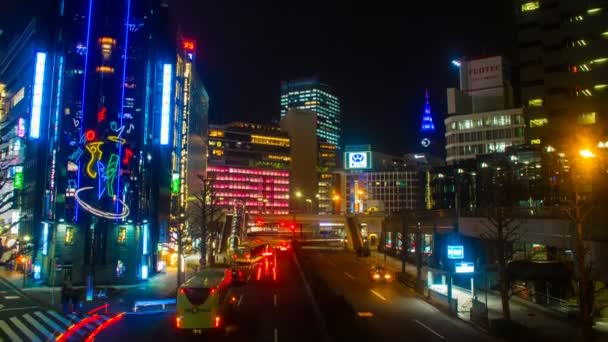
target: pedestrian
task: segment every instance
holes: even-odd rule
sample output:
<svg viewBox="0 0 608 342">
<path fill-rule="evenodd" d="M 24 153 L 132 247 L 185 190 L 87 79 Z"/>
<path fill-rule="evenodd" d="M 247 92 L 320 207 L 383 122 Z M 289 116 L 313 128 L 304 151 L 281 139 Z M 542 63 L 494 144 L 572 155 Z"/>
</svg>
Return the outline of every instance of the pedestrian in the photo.
<svg viewBox="0 0 608 342">
<path fill-rule="evenodd" d="M 61 291 L 61 297 L 62 309 L 64 314 L 68 314 L 69 304 L 72 294 L 72 285 L 70 281 L 69 280 L 65 280 L 62 286 Z"/>
</svg>

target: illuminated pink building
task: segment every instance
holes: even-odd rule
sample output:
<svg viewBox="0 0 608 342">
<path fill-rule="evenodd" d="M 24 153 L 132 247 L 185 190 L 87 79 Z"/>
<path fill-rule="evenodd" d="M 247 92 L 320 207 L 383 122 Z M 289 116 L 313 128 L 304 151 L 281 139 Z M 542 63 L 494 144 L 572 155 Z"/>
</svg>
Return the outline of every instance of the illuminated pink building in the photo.
<svg viewBox="0 0 608 342">
<path fill-rule="evenodd" d="M 207 169 L 207 174 L 209 179 L 213 179 L 213 187 L 215 195 L 218 199 L 217 204 L 230 212 L 236 203 L 245 204 L 247 214 L 264 214 L 285 215 L 289 213 L 290 172 L 286 170 L 266 169 L 248 167 L 214 166 L 209 165 Z"/>
</svg>

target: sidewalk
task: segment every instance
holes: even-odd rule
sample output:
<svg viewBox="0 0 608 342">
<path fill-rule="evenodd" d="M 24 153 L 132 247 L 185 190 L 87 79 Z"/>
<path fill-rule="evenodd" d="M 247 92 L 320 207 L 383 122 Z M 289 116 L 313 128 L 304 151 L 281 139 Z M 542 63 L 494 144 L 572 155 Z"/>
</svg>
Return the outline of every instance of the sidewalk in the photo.
<svg viewBox="0 0 608 342">
<path fill-rule="evenodd" d="M 543 337 L 555 340 L 576 340 L 579 334 L 579 329 L 576 325 L 576 321 L 563 317 L 559 317 L 559 314 L 553 312 L 549 309 L 522 299 L 512 297 L 510 301 L 511 319 L 526 327 L 541 333 Z M 401 272 L 401 259 L 390 256 L 385 256 L 382 252 L 373 251 L 371 256 L 367 262 L 370 264 L 384 264 L 387 269 L 397 272 Z M 492 291 L 488 291 L 487 298 L 489 320 L 502 318 L 502 305 L 500 296 Z M 594 330 L 600 335 L 598 340 L 608 340 L 608 324 L 599 323 L 594 326 Z M 415 278 L 417 270 L 415 265 L 407 263 L 406 266 L 406 272 Z M 476 294 L 479 300 L 485 301 L 486 292 L 478 289 Z M 427 275 L 423 268 L 421 274 L 422 280 L 426 281 Z M 461 319 L 470 320 L 465 315 L 459 315 Z"/>
<path fill-rule="evenodd" d="M 125 285 L 102 285 L 96 286 L 96 293 L 101 289 L 107 290 L 108 298 L 95 298 L 89 302 L 83 302 L 79 312 L 86 312 L 107 303 L 109 312 L 117 312 L 132 311 L 134 302 L 140 300 L 151 300 L 158 299 L 175 298 L 177 277 L 175 269 L 169 268 L 166 273 L 151 276 L 148 281 L 142 283 Z M 41 305 L 55 310 L 61 312 L 61 287 L 50 287 L 29 279 L 28 280 L 24 289 L 23 286 L 23 274 L 0 267 L 0 277 Z M 85 286 L 75 286 L 74 288 L 79 290 L 84 298 Z"/>
</svg>

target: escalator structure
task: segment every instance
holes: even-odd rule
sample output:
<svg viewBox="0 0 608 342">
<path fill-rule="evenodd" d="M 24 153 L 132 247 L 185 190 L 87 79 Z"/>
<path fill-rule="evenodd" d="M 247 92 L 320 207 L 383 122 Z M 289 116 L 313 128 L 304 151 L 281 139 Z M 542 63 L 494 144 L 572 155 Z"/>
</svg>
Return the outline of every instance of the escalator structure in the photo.
<svg viewBox="0 0 608 342">
<path fill-rule="evenodd" d="M 352 247 L 359 256 L 370 256 L 369 247 L 362 237 L 361 230 L 361 226 L 357 217 L 353 215 L 346 217 L 347 225 L 347 235 L 348 239 L 349 247 Z"/>
<path fill-rule="evenodd" d="M 221 231 L 220 240 L 220 253 L 225 253 L 227 249 L 228 245 L 228 238 L 229 238 L 232 227 L 232 222 L 233 216 L 231 215 L 226 215 L 226 217 Z"/>
</svg>

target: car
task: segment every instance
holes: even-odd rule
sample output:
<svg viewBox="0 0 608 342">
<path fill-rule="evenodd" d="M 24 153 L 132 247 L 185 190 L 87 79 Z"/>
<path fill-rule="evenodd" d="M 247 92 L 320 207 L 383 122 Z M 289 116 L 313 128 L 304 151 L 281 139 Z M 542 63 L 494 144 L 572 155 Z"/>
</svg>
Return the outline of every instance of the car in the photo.
<svg viewBox="0 0 608 342">
<path fill-rule="evenodd" d="M 380 265 L 376 265 L 376 266 L 371 267 L 368 273 L 369 275 L 370 280 L 374 282 L 388 282 L 392 281 L 392 276 L 384 267 Z"/>
<path fill-rule="evenodd" d="M 277 247 L 279 250 L 283 252 L 291 250 L 291 244 L 288 242 L 281 242 Z"/>
<path fill-rule="evenodd" d="M 256 261 L 252 256 L 252 251 L 250 247 L 246 246 L 238 246 L 233 255 L 232 256 L 233 260 L 233 264 L 240 265 L 249 265 L 254 262 Z"/>
<path fill-rule="evenodd" d="M 276 259 L 276 254 L 274 258 L 269 256 L 263 258 L 260 262 L 255 265 L 254 270 L 254 276 L 256 281 L 261 282 L 276 282 L 277 280 L 278 273 Z"/>
</svg>

